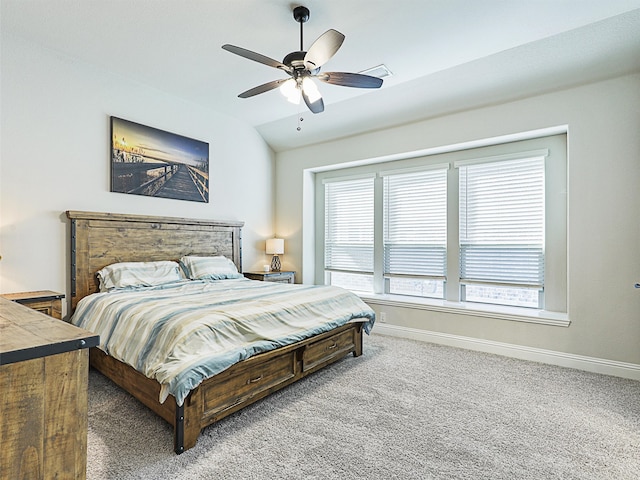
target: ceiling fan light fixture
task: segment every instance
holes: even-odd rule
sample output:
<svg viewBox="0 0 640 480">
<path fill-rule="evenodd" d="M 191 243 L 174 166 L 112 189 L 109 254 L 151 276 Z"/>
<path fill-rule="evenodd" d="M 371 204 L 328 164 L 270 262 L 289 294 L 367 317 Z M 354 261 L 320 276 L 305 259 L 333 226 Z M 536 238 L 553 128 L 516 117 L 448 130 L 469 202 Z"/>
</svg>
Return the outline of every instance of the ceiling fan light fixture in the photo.
<svg viewBox="0 0 640 480">
<path fill-rule="evenodd" d="M 321 95 L 317 86 L 311 77 L 305 77 L 302 81 L 302 88 L 309 99 L 310 102 L 313 103 L 320 99 Z"/>
<path fill-rule="evenodd" d="M 300 103 L 301 96 L 301 92 L 298 88 L 296 81 L 291 78 L 283 83 L 279 88 L 280 92 L 285 96 L 290 103 L 296 104 L 296 105 Z"/>
</svg>

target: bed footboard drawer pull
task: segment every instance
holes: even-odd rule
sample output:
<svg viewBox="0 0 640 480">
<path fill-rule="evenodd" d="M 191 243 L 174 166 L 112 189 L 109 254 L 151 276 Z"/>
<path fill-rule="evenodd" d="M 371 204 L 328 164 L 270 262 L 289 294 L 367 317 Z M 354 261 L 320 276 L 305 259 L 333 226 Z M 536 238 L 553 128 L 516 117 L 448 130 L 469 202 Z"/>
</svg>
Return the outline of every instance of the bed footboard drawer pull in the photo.
<svg viewBox="0 0 640 480">
<path fill-rule="evenodd" d="M 355 350 L 355 346 L 353 334 L 352 330 L 346 330 L 324 339 L 308 345 L 303 354 L 303 371 L 307 371 L 321 365 L 329 362 L 337 357 L 344 355 Z"/>
<path fill-rule="evenodd" d="M 259 382 L 263 377 L 263 375 L 261 375 L 255 378 L 250 378 L 248 381 L 247 379 L 247 384 L 250 384 Z"/>
</svg>

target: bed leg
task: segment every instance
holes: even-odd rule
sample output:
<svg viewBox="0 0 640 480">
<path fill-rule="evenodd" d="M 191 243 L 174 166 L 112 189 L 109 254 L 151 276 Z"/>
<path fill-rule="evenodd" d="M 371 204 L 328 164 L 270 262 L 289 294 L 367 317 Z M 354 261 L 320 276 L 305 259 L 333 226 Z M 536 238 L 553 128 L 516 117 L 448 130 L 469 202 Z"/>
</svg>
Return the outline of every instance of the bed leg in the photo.
<svg viewBox="0 0 640 480">
<path fill-rule="evenodd" d="M 176 405 L 175 421 L 174 434 L 174 450 L 177 455 L 183 453 L 185 449 L 184 444 L 184 403 L 181 407 Z"/>
<path fill-rule="evenodd" d="M 363 329 L 362 324 L 359 324 L 357 328 L 354 331 L 354 341 L 355 349 L 353 353 L 353 357 L 358 357 L 362 355 L 363 349 Z"/>
<path fill-rule="evenodd" d="M 176 406 L 175 413 L 174 436 L 174 450 L 176 454 L 180 454 L 188 450 L 196 445 L 201 430 L 202 408 L 202 403 L 199 388 L 195 388 L 187 397 L 182 406 Z"/>
</svg>

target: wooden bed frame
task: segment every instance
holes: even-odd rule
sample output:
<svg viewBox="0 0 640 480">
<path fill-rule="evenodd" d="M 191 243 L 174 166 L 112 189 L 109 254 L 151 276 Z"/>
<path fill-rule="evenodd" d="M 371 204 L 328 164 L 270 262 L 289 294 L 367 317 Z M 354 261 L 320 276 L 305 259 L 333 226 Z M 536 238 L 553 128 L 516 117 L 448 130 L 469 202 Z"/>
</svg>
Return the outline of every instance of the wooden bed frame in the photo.
<svg viewBox="0 0 640 480">
<path fill-rule="evenodd" d="M 200 432 L 203 428 L 351 353 L 356 357 L 362 355 L 362 339 L 363 321 L 349 324 L 285 347 L 249 358 L 206 380 L 190 393 L 182 406 L 177 406 L 174 396 L 159 404 L 160 384 L 96 348 L 90 350 L 90 364 L 171 424 L 174 428 L 174 451 L 179 454 L 195 445 Z M 96 272 L 109 264 L 128 261 L 178 260 L 182 255 L 224 255 L 232 259 L 240 272 L 242 267 L 241 230 L 244 222 L 224 222 L 165 217 L 67 211 L 70 222 L 70 299 L 72 312 L 83 297 L 98 291 Z"/>
</svg>

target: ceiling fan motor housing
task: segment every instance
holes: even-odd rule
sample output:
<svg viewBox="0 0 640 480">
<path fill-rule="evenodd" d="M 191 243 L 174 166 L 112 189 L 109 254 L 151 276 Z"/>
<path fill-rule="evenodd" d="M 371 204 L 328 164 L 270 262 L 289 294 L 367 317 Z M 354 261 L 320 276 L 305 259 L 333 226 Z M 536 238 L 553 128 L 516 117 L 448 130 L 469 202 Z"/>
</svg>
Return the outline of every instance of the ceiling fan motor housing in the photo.
<svg viewBox="0 0 640 480">
<path fill-rule="evenodd" d="M 285 56 L 282 62 L 285 65 L 289 66 L 293 69 L 294 77 L 303 74 L 307 70 L 305 64 L 304 60 L 307 52 L 303 51 L 296 51 L 290 53 Z M 316 75 L 320 71 L 320 67 L 316 68 L 307 72 L 311 75 Z"/>
<path fill-rule="evenodd" d="M 285 56 L 282 62 L 284 64 L 292 67 L 297 70 L 298 69 L 305 69 L 304 63 L 304 59 L 307 52 L 301 51 L 296 51 L 290 53 Z"/>
</svg>

